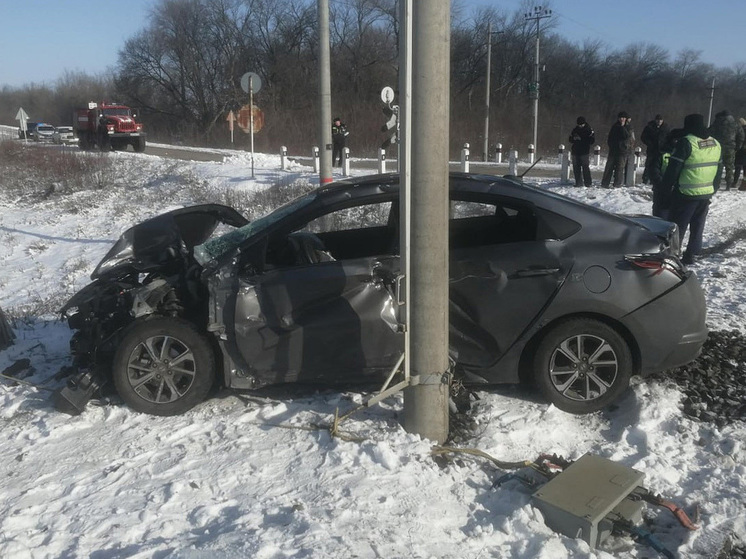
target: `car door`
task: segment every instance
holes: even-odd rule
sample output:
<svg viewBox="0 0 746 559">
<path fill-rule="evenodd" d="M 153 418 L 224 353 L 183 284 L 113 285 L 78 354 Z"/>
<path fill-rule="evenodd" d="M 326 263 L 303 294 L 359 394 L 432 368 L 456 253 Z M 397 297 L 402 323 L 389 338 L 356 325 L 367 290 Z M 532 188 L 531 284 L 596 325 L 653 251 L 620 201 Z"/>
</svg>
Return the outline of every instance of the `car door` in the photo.
<svg viewBox="0 0 746 559">
<path fill-rule="evenodd" d="M 509 202 L 486 198 L 452 201 L 450 270 L 450 308 L 451 342 L 457 350 L 459 363 L 473 369 L 493 367 L 528 327 L 534 323 L 559 289 L 572 266 L 572 258 L 562 241 L 544 237 L 540 234 L 539 217 L 530 204 L 515 201 Z"/>
<path fill-rule="evenodd" d="M 385 231 L 386 218 L 360 223 L 361 212 L 356 211 L 354 222 L 344 217 L 326 215 L 304 226 L 302 231 L 269 242 L 266 264 L 262 273 L 248 273 L 240 276 L 235 305 L 235 328 L 238 350 L 254 374 L 267 383 L 289 382 L 299 380 L 362 381 L 388 372 L 396 362 L 403 348 L 403 334 L 398 332 L 395 286 L 399 267 L 399 257 L 382 253 L 391 243 L 379 238 Z M 284 243 L 292 244 L 298 238 L 309 240 L 317 246 L 288 257 L 286 247 L 277 248 Z M 329 252 L 323 244 L 325 237 L 334 248 Z M 315 249 L 319 254 L 309 256 Z"/>
</svg>

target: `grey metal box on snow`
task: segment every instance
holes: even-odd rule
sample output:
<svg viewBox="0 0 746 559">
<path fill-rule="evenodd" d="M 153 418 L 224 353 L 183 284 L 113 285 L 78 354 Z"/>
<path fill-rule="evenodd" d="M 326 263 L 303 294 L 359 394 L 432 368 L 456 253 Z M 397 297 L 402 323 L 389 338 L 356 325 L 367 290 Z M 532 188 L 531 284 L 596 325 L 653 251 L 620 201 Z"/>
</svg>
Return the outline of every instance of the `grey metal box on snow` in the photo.
<svg viewBox="0 0 746 559">
<path fill-rule="evenodd" d="M 624 500 L 636 487 L 640 486 L 645 474 L 641 472 L 615 463 L 602 457 L 586 454 L 532 494 L 532 504 L 542 512 L 546 523 L 550 528 L 569 537 L 583 539 L 594 549 L 610 534 L 612 527 L 611 519 L 617 516 L 636 523 L 641 520 L 642 501 Z"/>
</svg>

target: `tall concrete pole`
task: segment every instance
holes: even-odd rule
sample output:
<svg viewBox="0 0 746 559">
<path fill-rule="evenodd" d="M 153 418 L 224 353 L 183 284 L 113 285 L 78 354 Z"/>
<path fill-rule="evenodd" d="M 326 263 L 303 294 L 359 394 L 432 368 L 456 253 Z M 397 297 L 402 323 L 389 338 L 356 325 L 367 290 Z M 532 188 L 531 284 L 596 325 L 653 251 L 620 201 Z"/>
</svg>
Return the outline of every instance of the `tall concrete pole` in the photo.
<svg viewBox="0 0 746 559">
<path fill-rule="evenodd" d="M 538 154 L 538 124 L 539 104 L 540 86 L 539 88 L 540 76 L 540 23 L 541 19 L 551 17 L 553 11 L 537 5 L 532 12 L 525 13 L 525 20 L 536 20 L 536 26 L 535 58 L 534 69 L 534 78 L 533 89 L 530 91 L 533 98 L 533 139 L 534 153 Z"/>
<path fill-rule="evenodd" d="M 427 0 L 413 3 L 412 37 L 413 41 L 412 82 L 412 108 L 411 263 L 409 316 L 411 328 L 410 338 L 411 374 L 415 384 L 404 391 L 404 426 L 407 431 L 441 443 L 447 438 L 449 385 L 445 379 L 448 368 L 448 290 L 448 223 L 449 211 L 448 176 L 450 52 L 450 0 Z"/>
<path fill-rule="evenodd" d="M 320 184 L 323 185 L 332 182 L 332 148 L 331 127 L 332 123 L 331 108 L 330 48 L 329 19 L 329 0 L 317 0 L 318 12 L 319 54 L 319 94 L 320 104 L 319 117 L 318 140 L 321 147 L 320 152 Z"/>
<path fill-rule="evenodd" d="M 713 77 L 711 86 L 710 91 L 709 107 L 708 114 L 708 127 L 711 125 L 712 121 L 712 112 L 714 96 L 715 86 L 715 78 Z"/>
<path fill-rule="evenodd" d="M 487 62 L 486 74 L 485 109 L 484 138 L 483 157 L 484 162 L 488 161 L 489 149 L 489 127 L 490 105 L 490 88 L 491 66 L 491 54 L 492 32 L 492 25 L 491 21 L 488 25 L 487 40 Z"/>
<path fill-rule="evenodd" d="M 409 312 L 411 265 L 411 152 L 412 138 L 411 134 L 412 82 L 412 0 L 399 0 L 399 16 L 400 34 L 399 57 L 399 156 L 398 164 L 400 189 L 400 254 L 401 270 L 405 277 L 404 286 L 404 304 L 401 310 L 400 320 L 405 324 L 404 369 L 406 377 L 410 379 L 411 369 L 411 361 Z"/>
<path fill-rule="evenodd" d="M 539 18 L 536 18 L 537 32 L 536 36 L 535 51 L 534 78 L 535 89 L 533 105 L 533 139 L 534 153 L 538 155 L 538 120 L 539 104 L 540 58 L 540 33 L 539 28 L 540 22 Z"/>
</svg>

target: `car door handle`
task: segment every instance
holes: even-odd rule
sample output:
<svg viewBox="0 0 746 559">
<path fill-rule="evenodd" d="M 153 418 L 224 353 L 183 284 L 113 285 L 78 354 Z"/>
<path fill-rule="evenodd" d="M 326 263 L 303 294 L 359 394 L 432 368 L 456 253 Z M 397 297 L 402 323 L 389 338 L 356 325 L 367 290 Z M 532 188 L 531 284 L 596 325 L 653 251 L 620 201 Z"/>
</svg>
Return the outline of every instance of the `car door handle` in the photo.
<svg viewBox="0 0 746 559">
<path fill-rule="evenodd" d="M 530 268 L 516 271 L 516 277 L 534 277 L 539 276 L 550 275 L 559 272 L 560 268 Z"/>
</svg>

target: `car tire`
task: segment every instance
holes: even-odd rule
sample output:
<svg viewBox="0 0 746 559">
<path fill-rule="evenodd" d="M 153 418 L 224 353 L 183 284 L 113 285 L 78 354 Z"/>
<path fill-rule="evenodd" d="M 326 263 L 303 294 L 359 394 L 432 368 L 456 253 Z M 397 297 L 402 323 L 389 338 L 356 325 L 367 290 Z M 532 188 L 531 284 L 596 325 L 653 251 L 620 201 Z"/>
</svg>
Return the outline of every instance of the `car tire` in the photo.
<svg viewBox="0 0 746 559">
<path fill-rule="evenodd" d="M 569 413 L 580 414 L 591 413 L 602 409 L 614 401 L 628 388 L 633 366 L 631 351 L 626 341 L 615 329 L 600 321 L 588 318 L 577 318 L 564 321 L 556 325 L 546 334 L 538 345 L 534 360 L 533 374 L 535 383 L 546 398 L 558 408 Z"/>
<path fill-rule="evenodd" d="M 132 143 L 134 151 L 138 153 L 140 153 L 144 152 L 146 147 L 146 143 L 145 139 L 141 138 L 138 138 Z"/>
<path fill-rule="evenodd" d="M 170 416 L 184 413 L 205 399 L 215 380 L 215 358 L 213 350 L 205 337 L 189 322 L 179 318 L 159 317 L 136 321 L 129 326 L 115 354 L 113 365 L 113 380 L 118 393 L 129 407 L 140 412 L 162 416 Z"/>
</svg>

